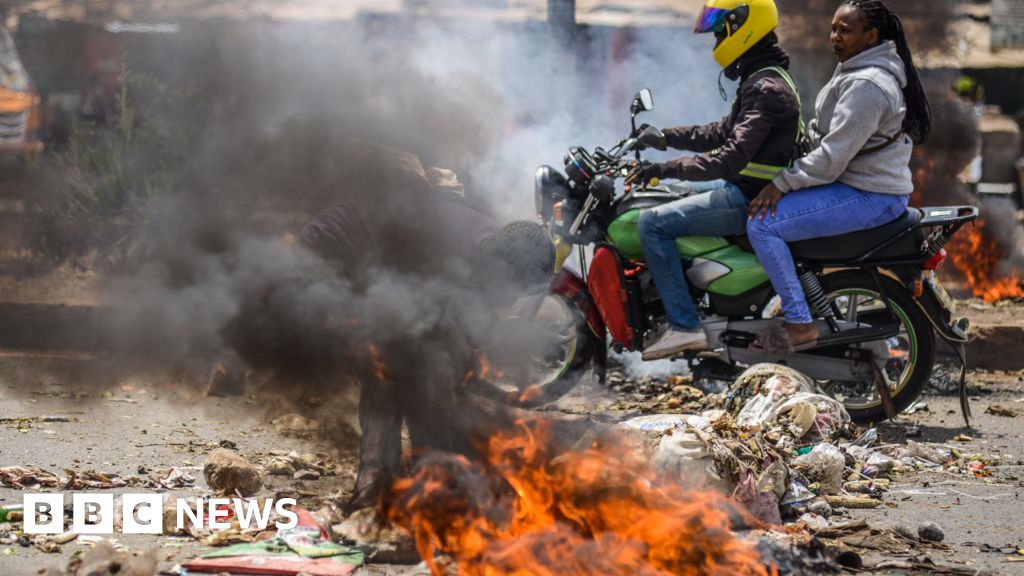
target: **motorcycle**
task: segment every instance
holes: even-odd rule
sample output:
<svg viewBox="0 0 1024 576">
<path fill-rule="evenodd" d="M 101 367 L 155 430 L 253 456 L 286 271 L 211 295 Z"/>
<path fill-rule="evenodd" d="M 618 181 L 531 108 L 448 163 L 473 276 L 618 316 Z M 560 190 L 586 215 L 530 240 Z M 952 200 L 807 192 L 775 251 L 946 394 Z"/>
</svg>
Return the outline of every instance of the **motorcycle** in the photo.
<svg viewBox="0 0 1024 576">
<path fill-rule="evenodd" d="M 902 216 L 882 227 L 790 244 L 801 283 L 821 334 L 816 347 L 791 354 L 772 353 L 753 345 L 756 336 L 772 325 L 780 325 L 778 297 L 745 236 L 679 238 L 676 243 L 692 297 L 698 306 L 711 351 L 682 355 L 695 379 L 731 380 L 746 366 L 764 362 L 786 364 L 815 380 L 822 391 L 842 400 L 854 421 L 871 422 L 896 416 L 920 395 L 933 371 L 937 336 L 950 344 L 959 355 L 961 404 L 966 420 L 970 417 L 965 391 L 967 319 L 953 317 L 953 303 L 934 273 L 947 254 L 943 247 L 959 229 L 979 216 L 974 206 L 909 208 Z M 527 300 L 511 317 L 535 323 L 546 318 L 544 353 L 535 355 L 547 375 L 524 388 L 531 377 L 523 374 L 505 398 L 518 405 L 535 406 L 555 400 L 573 388 L 592 363 L 599 380 L 604 381 L 609 346 L 616 351 L 642 351 L 668 327 L 660 297 L 644 259 L 636 224 L 642 211 L 689 195 L 688 188 L 665 186 L 658 182 L 628 187 L 617 195 L 616 182 L 642 161 L 641 150 L 663 143 L 664 136 L 653 126 L 637 130 L 637 115 L 654 109 L 651 91 L 643 88 L 631 102 L 631 135 L 608 149 L 571 147 L 563 160 L 564 173 L 545 165 L 536 170 L 535 209 L 556 240 L 559 273 L 551 285 L 549 295 Z M 562 266 L 572 252 L 577 247 L 580 274 Z"/>
</svg>

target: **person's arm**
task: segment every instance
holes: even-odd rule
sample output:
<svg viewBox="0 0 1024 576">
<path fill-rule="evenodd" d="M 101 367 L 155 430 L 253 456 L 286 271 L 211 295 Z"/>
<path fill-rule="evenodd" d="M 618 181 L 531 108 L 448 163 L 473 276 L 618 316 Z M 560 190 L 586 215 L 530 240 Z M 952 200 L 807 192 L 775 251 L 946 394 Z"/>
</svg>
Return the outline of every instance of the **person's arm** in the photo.
<svg viewBox="0 0 1024 576">
<path fill-rule="evenodd" d="M 878 131 L 881 118 L 891 106 L 882 89 L 868 79 L 854 79 L 842 87 L 834 110 L 829 133 L 822 137 L 818 147 L 797 161 L 773 180 L 773 184 L 783 193 L 794 190 L 833 183 L 843 174 L 849 163 L 865 145 L 871 136 Z"/>
<path fill-rule="evenodd" d="M 704 181 L 737 177 L 761 148 L 771 131 L 785 113 L 784 97 L 766 78 L 750 87 L 742 99 L 743 105 L 738 112 L 732 133 L 713 151 L 677 159 L 655 166 L 659 177 L 695 181 Z"/>
<path fill-rule="evenodd" d="M 686 126 L 663 129 L 668 147 L 679 150 L 698 152 L 708 152 L 723 145 L 728 140 L 728 133 L 725 127 L 729 124 L 731 113 L 718 122 L 714 122 L 701 126 Z"/>
</svg>

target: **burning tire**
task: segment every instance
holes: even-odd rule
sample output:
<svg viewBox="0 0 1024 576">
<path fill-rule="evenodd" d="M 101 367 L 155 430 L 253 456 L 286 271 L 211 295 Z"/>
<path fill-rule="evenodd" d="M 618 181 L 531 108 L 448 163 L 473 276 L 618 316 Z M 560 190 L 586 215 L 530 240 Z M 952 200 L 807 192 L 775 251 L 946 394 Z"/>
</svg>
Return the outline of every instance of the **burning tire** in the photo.
<svg viewBox="0 0 1024 576">
<path fill-rule="evenodd" d="M 922 392 L 932 372 L 935 353 L 935 336 L 930 323 L 918 305 L 904 287 L 887 276 L 879 275 L 879 283 L 889 300 L 892 312 L 888 310 L 879 294 L 879 288 L 870 275 L 859 271 L 842 271 L 824 276 L 823 283 L 830 302 L 839 319 L 869 325 L 877 325 L 892 321 L 894 315 L 900 325 L 899 334 L 884 341 L 864 343 L 858 346 L 875 350 L 874 361 L 877 368 L 875 378 L 885 378 L 895 412 L 900 413 L 915 401 Z M 853 420 L 862 423 L 885 420 L 887 416 L 874 379 L 857 382 L 843 382 L 827 381 L 822 384 L 825 389 L 843 402 Z M 880 357 L 877 350 L 885 350 L 884 357 Z"/>
<path fill-rule="evenodd" d="M 538 303 L 534 301 L 535 309 L 523 313 L 522 303 L 502 319 L 502 324 L 507 325 L 506 339 L 480 352 L 477 370 L 470 389 L 475 393 L 520 407 L 534 407 L 555 401 L 573 388 L 587 370 L 597 345 L 596 339 L 578 308 L 567 297 L 556 294 L 546 294 Z"/>
</svg>

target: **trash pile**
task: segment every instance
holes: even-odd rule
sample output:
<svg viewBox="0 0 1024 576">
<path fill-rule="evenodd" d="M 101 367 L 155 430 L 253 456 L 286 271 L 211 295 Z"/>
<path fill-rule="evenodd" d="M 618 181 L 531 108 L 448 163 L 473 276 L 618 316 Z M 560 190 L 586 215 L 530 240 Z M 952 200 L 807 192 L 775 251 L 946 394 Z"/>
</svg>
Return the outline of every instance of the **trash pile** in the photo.
<svg viewBox="0 0 1024 576">
<path fill-rule="evenodd" d="M 834 550 L 844 551 L 835 560 L 846 568 L 861 569 L 862 560 L 856 551 L 876 551 L 905 556 L 910 559 L 889 563 L 891 568 L 938 570 L 925 554 L 930 550 L 946 550 L 942 528 L 930 521 L 913 528 L 877 529 L 860 520 L 850 520 L 848 510 L 881 507 L 882 497 L 900 474 L 916 470 L 933 469 L 979 477 L 990 474 L 989 468 L 998 463 L 982 456 L 961 454 L 956 448 L 927 446 L 908 439 L 905 445 L 879 445 L 877 429 L 862 429 L 853 424 L 843 404 L 831 397 L 817 393 L 811 380 L 784 365 L 760 364 L 746 370 L 724 394 L 708 395 L 695 415 L 663 414 L 638 416 L 619 423 L 622 428 L 645 438 L 653 465 L 662 473 L 691 489 L 724 491 L 743 503 L 761 528 L 776 528 L 757 532 L 760 538 L 783 546 L 801 534 L 819 540 Z M 959 574 L 958 568 L 943 567 L 944 573 Z"/>
<path fill-rule="evenodd" d="M 697 416 L 668 415 L 643 416 L 622 422 L 622 426 L 655 434 L 658 439 L 651 458 L 661 472 L 672 475 L 692 489 L 714 488 L 727 490 L 764 525 L 779 525 L 793 519 L 813 529 L 825 527 L 836 509 L 877 507 L 892 475 L 908 464 L 872 447 L 878 438 L 876 430 L 860 431 L 853 423 L 841 402 L 816 392 L 811 381 L 793 369 L 773 364 L 760 364 L 744 372 L 726 393 L 707 397 L 704 410 Z"/>
<path fill-rule="evenodd" d="M 625 396 L 620 400 L 608 407 L 612 410 L 635 411 L 646 413 L 693 413 L 699 410 L 706 397 L 705 391 L 693 386 L 693 378 L 688 375 L 670 375 L 663 379 L 646 376 L 635 378 L 627 377 L 619 366 L 608 369 L 607 381 L 612 390 Z"/>
</svg>

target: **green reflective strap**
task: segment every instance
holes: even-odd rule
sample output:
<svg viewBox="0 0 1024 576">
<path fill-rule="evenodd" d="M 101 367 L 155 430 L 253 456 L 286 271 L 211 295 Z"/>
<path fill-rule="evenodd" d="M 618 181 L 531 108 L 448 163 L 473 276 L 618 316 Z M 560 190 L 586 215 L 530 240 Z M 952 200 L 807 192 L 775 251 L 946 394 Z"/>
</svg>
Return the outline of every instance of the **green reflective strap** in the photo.
<svg viewBox="0 0 1024 576">
<path fill-rule="evenodd" d="M 744 169 L 740 171 L 740 175 L 765 180 L 772 180 L 787 167 L 783 166 L 776 166 L 760 164 L 751 162 Z"/>
<path fill-rule="evenodd" d="M 778 66 L 771 66 L 760 69 L 751 76 L 755 76 L 763 72 L 770 71 L 774 72 L 780 76 L 793 92 L 798 102 L 798 131 L 796 141 L 798 143 L 802 140 L 805 132 L 805 125 L 801 114 L 802 104 L 799 92 L 792 78 L 786 69 Z M 784 167 L 759 164 L 751 162 L 739 173 L 744 176 L 766 180 L 771 180 L 788 167 L 792 165 L 792 160 L 789 165 Z"/>
</svg>

